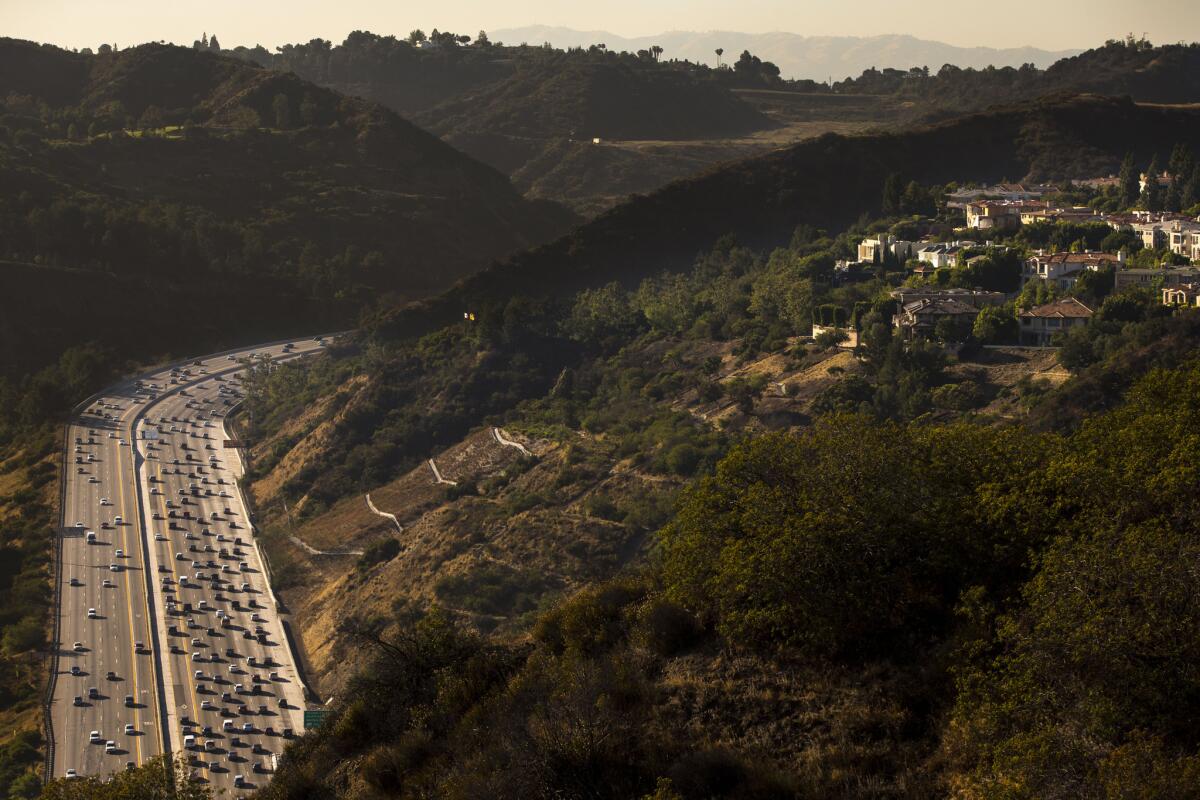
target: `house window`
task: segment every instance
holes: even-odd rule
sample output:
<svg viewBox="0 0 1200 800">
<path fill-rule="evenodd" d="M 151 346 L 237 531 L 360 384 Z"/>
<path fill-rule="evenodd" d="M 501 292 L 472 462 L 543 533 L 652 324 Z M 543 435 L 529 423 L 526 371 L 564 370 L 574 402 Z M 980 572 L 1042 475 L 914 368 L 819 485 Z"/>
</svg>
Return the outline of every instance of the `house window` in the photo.
<svg viewBox="0 0 1200 800">
<path fill-rule="evenodd" d="M 1048 327 L 1055 328 L 1059 327 L 1059 319 L 1055 318 L 1050 318 L 1046 320 L 1046 326 Z"/>
</svg>

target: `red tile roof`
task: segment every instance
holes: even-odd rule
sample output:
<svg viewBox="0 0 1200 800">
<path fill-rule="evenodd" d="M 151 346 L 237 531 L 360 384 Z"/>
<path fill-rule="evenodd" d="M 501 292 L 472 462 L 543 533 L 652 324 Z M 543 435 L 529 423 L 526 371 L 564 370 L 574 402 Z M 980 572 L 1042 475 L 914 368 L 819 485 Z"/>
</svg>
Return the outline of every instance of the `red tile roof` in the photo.
<svg viewBox="0 0 1200 800">
<path fill-rule="evenodd" d="M 1020 312 L 1020 317 L 1045 318 L 1090 318 L 1094 314 L 1093 310 L 1077 299 L 1072 297 L 1068 297 L 1047 304 Z"/>
</svg>

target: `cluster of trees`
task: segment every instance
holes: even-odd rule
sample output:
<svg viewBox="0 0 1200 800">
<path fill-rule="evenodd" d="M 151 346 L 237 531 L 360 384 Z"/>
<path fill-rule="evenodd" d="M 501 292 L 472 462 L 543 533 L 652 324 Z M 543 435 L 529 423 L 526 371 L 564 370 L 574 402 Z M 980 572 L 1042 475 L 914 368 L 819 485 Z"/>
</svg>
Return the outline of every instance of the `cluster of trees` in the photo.
<svg viewBox="0 0 1200 800">
<path fill-rule="evenodd" d="M 935 71 L 926 66 L 904 70 L 887 68 L 866 70 L 859 76 L 834 83 L 825 90 L 837 93 L 888 95 L 916 99 L 937 106 L 973 109 L 986 104 L 1033 99 L 1060 91 L 1089 91 L 1112 95 L 1130 94 L 1138 99 L 1185 102 L 1195 97 L 1197 84 L 1192 72 L 1200 57 L 1200 46 L 1178 44 L 1155 47 L 1145 40 L 1127 39 L 1123 41 L 1112 41 L 1076 56 L 1060 60 L 1043 71 L 1030 63 L 1017 67 L 962 68 L 948 64 Z M 804 90 L 821 90 L 819 85 Z"/>
<path fill-rule="evenodd" d="M 1133 155 L 1128 153 L 1122 163 L 1117 188 L 1107 196 L 1116 201 L 1120 208 L 1140 208 L 1155 212 L 1164 211 L 1177 212 L 1190 210 L 1200 205 L 1200 167 L 1187 143 L 1177 143 L 1173 149 L 1169 160 L 1164 166 L 1156 153 L 1142 172 L 1140 171 Z M 1165 188 L 1160 181 L 1165 166 L 1168 182 Z"/>
<path fill-rule="evenodd" d="M 1194 493 L 1184 488 L 1200 471 L 1189 441 L 1196 433 L 1194 401 L 1200 369 L 1194 362 L 1178 370 L 1152 372 L 1137 385 L 1119 410 L 1094 418 L 1068 439 L 1015 428 L 897 426 L 835 416 L 800 434 L 772 434 L 736 448 L 712 476 L 688 491 L 677 517 L 663 532 L 666 595 L 700 615 L 731 641 L 761 648 L 787 647 L 834 660 L 926 657 L 943 641 L 955 644 L 957 685 L 938 702 L 951 708 L 946 745 L 956 779 L 970 796 L 993 797 L 988 786 L 1022 786 L 1021 796 L 1086 795 L 1118 779 L 1124 787 L 1149 780 L 1153 794 L 1194 781 L 1200 742 L 1184 721 L 1196 712 L 1190 632 L 1197 620 Z"/>
</svg>

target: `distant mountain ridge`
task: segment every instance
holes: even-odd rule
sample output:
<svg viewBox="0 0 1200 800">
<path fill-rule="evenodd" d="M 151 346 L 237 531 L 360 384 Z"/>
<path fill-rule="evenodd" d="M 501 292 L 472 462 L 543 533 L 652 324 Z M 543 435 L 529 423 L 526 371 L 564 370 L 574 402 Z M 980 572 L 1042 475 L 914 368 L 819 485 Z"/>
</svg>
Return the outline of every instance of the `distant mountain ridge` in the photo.
<svg viewBox="0 0 1200 800">
<path fill-rule="evenodd" d="M 734 60 L 743 49 L 778 65 L 784 78 L 806 78 L 821 81 L 856 76 L 869 67 L 902 69 L 925 66 L 935 70 L 948 63 L 959 67 L 1016 66 L 1029 63 L 1044 69 L 1059 59 L 1078 54 L 1078 49 L 1051 51 L 1030 47 L 1011 48 L 961 47 L 901 34 L 866 37 L 846 36 L 807 36 L 785 32 L 755 34 L 724 31 L 671 31 L 652 36 L 624 37 L 605 31 L 580 31 L 562 27 L 535 25 L 488 32 L 493 40 L 509 44 L 550 42 L 553 46 L 562 48 L 603 43 L 610 50 L 636 51 L 656 44 L 664 48 L 663 59 L 685 59 L 714 65 L 716 48 L 724 48 L 723 62 Z"/>
</svg>

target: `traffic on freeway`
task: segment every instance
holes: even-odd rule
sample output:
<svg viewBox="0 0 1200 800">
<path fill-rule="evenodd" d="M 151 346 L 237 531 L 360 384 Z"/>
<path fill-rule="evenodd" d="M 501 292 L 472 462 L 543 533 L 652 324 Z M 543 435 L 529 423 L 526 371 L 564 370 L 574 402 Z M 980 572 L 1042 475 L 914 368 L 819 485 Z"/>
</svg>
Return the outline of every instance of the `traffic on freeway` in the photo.
<svg viewBox="0 0 1200 800">
<path fill-rule="evenodd" d="M 263 786 L 287 740 L 302 729 L 304 692 L 238 486 L 243 466 L 237 450 L 226 447 L 225 419 L 245 395 L 241 377 L 250 363 L 298 358 L 321 350 L 325 340 L 319 337 L 223 354 L 169 367 L 114 386 L 90 402 L 68 428 L 59 578 L 58 645 L 50 713 L 52 776 L 102 775 L 133 767 L 160 753 L 185 751 L 194 776 L 238 796 Z"/>
</svg>

